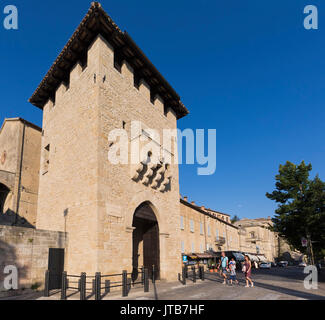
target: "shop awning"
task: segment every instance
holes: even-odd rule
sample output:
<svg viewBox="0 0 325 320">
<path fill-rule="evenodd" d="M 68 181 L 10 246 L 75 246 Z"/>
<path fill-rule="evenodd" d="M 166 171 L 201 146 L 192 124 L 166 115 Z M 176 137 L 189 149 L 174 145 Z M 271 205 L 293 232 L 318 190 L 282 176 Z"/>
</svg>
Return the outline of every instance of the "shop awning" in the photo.
<svg viewBox="0 0 325 320">
<path fill-rule="evenodd" d="M 250 258 L 251 261 L 256 262 L 254 261 L 259 262 L 259 260 L 257 256 L 250 254 L 247 253 L 246 255 Z"/>
<path fill-rule="evenodd" d="M 198 259 L 210 259 L 215 257 L 211 254 L 205 253 L 196 253 L 198 254 L 194 254 L 196 255 Z"/>
<path fill-rule="evenodd" d="M 257 256 L 261 262 L 268 262 L 265 256 L 263 255 L 259 255 Z"/>
</svg>

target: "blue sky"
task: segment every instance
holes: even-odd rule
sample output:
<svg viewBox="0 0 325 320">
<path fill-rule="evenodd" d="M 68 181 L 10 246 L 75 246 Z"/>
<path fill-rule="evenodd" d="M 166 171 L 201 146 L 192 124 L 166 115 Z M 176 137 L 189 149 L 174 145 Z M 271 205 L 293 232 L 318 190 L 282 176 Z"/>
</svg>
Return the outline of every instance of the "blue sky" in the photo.
<svg viewBox="0 0 325 320">
<path fill-rule="evenodd" d="M 274 177 L 280 164 L 288 160 L 297 163 L 303 160 L 313 163 L 313 174 L 319 173 L 320 177 L 325 180 L 324 112 L 325 92 L 325 28 L 325 2 L 318 0 L 246 0 L 202 0 L 128 1 L 124 0 L 112 1 L 102 0 L 102 6 L 120 27 L 128 32 L 179 94 L 191 115 L 179 121 L 179 128 L 208 129 L 217 129 L 217 170 L 213 176 L 197 176 L 197 166 L 183 164 L 180 168 L 180 192 L 201 205 L 242 217 L 254 218 L 273 215 L 275 206 L 264 194 L 274 189 Z M 77 0 L 62 1 L 10 0 L 0 2 L 0 58 L 1 70 L 0 85 L 1 99 L 0 118 L 20 116 L 41 126 L 42 120 L 41 111 L 31 105 L 27 101 L 89 8 L 91 1 Z M 2 28 L 3 9 L 6 4 L 16 5 L 19 12 L 19 31 L 9 31 Z M 309 4 L 317 5 L 319 12 L 319 30 L 305 30 L 303 26 L 303 8 Z"/>
</svg>

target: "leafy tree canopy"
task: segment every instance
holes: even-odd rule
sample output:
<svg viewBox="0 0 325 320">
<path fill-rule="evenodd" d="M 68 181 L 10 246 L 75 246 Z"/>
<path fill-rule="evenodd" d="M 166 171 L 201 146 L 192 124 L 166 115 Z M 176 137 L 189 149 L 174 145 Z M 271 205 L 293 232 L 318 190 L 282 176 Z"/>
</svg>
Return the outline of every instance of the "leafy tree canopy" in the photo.
<svg viewBox="0 0 325 320">
<path fill-rule="evenodd" d="M 302 237 L 306 238 L 310 235 L 312 242 L 314 253 L 316 258 L 325 257 L 325 183 L 317 176 L 313 179 L 308 178 L 312 168 L 311 164 L 306 165 L 303 160 L 299 166 L 287 161 L 285 165 L 280 165 L 279 172 L 276 176 L 276 189 L 271 193 L 265 193 L 268 198 L 277 202 L 278 206 L 275 212 L 276 214 L 272 220 L 274 224 L 273 230 L 286 239 L 289 244 L 301 252 L 306 252 L 306 248 L 302 247 L 301 242 Z"/>
<path fill-rule="evenodd" d="M 240 218 L 236 215 L 235 214 L 231 220 L 231 222 L 232 224 L 238 221 L 240 221 Z"/>
</svg>

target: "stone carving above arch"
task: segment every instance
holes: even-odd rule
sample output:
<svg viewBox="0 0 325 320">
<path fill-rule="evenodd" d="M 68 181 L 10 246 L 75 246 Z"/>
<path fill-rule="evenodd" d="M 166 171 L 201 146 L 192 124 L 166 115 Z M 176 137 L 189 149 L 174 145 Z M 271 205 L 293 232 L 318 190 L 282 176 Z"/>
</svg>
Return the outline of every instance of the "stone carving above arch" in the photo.
<svg viewBox="0 0 325 320">
<path fill-rule="evenodd" d="M 149 161 L 142 161 L 139 165 L 131 169 L 132 171 L 132 180 L 136 182 L 140 182 L 147 186 L 157 190 L 161 192 L 165 192 L 170 190 L 172 175 L 169 165 L 162 162 L 157 164 Z"/>
</svg>

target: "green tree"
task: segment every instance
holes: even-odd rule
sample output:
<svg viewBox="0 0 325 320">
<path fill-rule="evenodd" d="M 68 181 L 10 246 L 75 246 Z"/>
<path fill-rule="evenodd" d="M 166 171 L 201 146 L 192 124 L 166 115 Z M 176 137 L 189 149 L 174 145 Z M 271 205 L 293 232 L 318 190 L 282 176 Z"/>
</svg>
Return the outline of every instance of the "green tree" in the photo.
<svg viewBox="0 0 325 320">
<path fill-rule="evenodd" d="M 236 215 L 235 214 L 231 220 L 232 225 L 233 224 L 238 221 L 240 221 L 240 218 Z"/>
<path fill-rule="evenodd" d="M 274 224 L 273 230 L 286 240 L 291 246 L 304 253 L 310 254 L 301 243 L 302 238 L 311 239 L 313 251 L 316 259 L 318 259 L 325 256 L 325 183 L 316 176 L 313 180 L 309 179 L 309 175 L 312 168 L 311 164 L 306 165 L 303 160 L 299 166 L 287 161 L 285 165 L 280 165 L 279 172 L 276 176 L 276 189 L 271 193 L 265 193 L 268 198 L 277 202 L 279 207 L 275 210 L 276 215 L 272 220 Z"/>
</svg>

